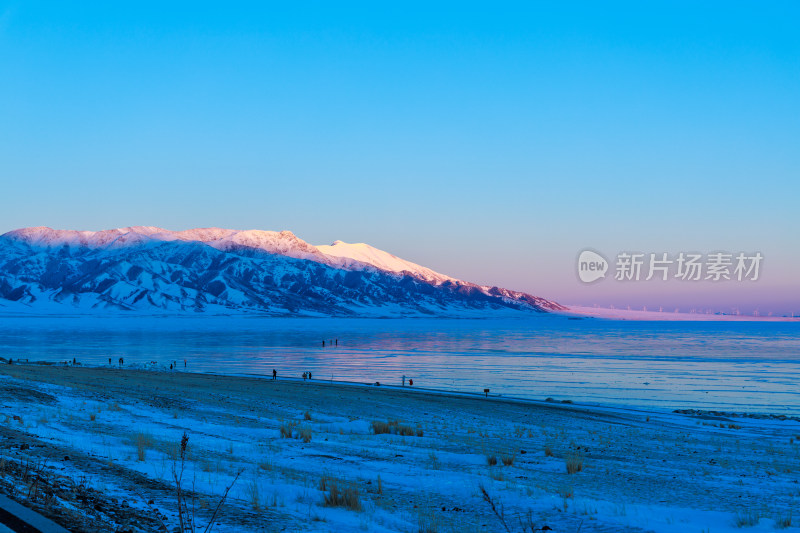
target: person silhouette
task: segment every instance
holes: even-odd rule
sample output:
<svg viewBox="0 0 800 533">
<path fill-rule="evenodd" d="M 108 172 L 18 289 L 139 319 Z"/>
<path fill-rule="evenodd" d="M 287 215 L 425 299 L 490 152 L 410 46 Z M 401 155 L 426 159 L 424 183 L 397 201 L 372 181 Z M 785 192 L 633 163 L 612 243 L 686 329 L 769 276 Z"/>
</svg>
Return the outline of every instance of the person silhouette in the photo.
<svg viewBox="0 0 800 533">
<path fill-rule="evenodd" d="M 272 379 L 275 380 L 276 380 L 277 374 L 276 370 L 274 368 L 272 371 Z"/>
</svg>

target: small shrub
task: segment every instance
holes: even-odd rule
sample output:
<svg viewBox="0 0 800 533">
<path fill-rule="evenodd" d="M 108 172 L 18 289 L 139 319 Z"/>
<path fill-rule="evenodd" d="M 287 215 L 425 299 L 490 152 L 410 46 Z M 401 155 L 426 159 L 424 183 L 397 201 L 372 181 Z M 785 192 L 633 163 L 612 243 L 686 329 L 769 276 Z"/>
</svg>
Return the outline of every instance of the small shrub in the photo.
<svg viewBox="0 0 800 533">
<path fill-rule="evenodd" d="M 496 466 L 498 462 L 497 457 L 494 455 L 487 455 L 487 464 L 490 466 Z"/>
<path fill-rule="evenodd" d="M 96 419 L 96 413 L 91 413 L 90 416 L 90 421 L 95 421 Z"/>
<path fill-rule="evenodd" d="M 312 419 L 311 415 L 309 411 L 305 411 L 304 416 L 304 420 L 307 421 L 311 421 Z"/>
<path fill-rule="evenodd" d="M 416 432 L 416 436 L 419 437 L 423 437 L 423 429 L 421 428 L 417 428 Z"/>
<path fill-rule="evenodd" d="M 513 466 L 515 459 L 515 454 L 505 453 L 501 455 L 501 460 L 504 466 Z"/>
<path fill-rule="evenodd" d="M 544 450 L 546 458 L 547 457 L 553 457 L 553 451 L 551 447 L 552 446 L 546 445 Z"/>
<path fill-rule="evenodd" d="M 566 468 L 568 474 L 574 474 L 583 471 L 583 455 L 571 453 L 566 456 L 565 460 Z"/>
<path fill-rule="evenodd" d="M 307 427 L 303 427 L 298 430 L 298 437 L 296 438 L 302 439 L 304 443 L 309 443 L 311 440 L 312 436 L 312 432 L 311 428 Z"/>
</svg>

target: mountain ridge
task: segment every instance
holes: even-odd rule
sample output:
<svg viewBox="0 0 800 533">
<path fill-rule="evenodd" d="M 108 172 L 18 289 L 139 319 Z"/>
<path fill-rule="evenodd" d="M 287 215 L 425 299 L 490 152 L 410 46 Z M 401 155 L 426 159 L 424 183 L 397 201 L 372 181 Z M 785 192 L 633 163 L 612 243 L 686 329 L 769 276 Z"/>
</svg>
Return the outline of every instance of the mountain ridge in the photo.
<svg viewBox="0 0 800 533">
<path fill-rule="evenodd" d="M 239 230 L 208 227 L 174 232 L 153 226 L 135 226 L 98 231 L 57 230 L 42 226 L 14 230 L 0 236 L 0 306 L 45 309 L 96 311 L 263 313 L 273 315 L 343 316 L 447 316 L 501 311 L 542 312 L 565 309 L 557 303 L 529 294 L 496 287 L 482 286 L 447 276 L 362 243 L 352 244 L 336 241 L 331 245 L 313 246 L 289 231 Z"/>
</svg>

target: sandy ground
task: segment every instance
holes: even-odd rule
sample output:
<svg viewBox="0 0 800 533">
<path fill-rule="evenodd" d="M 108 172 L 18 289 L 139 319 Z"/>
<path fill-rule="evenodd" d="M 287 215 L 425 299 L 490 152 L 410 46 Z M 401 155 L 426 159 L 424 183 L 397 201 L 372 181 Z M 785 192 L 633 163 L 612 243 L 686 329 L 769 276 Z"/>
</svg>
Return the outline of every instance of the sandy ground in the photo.
<svg viewBox="0 0 800 533">
<path fill-rule="evenodd" d="M 800 522 L 800 502 L 800 421 L 594 408 L 558 403 L 523 401 L 333 382 L 233 377 L 176 372 L 14 364 L 0 364 L 0 433 L 3 443 L 0 471 L 2 491 L 77 531 L 174 531 L 178 523 L 173 469 L 180 468 L 180 441 L 184 431 L 188 437 L 183 485 L 194 507 L 196 525 L 203 530 L 225 490 L 239 474 L 220 510 L 215 531 L 541 531 L 574 532 L 663 531 L 714 532 L 747 529 L 767 531 L 787 524 L 796 531 Z M 413 435 L 373 434 L 372 422 L 395 421 Z M 350 506 L 325 505 L 333 484 L 350 491 Z M 581 469 L 568 474 L 567 463 Z"/>
</svg>

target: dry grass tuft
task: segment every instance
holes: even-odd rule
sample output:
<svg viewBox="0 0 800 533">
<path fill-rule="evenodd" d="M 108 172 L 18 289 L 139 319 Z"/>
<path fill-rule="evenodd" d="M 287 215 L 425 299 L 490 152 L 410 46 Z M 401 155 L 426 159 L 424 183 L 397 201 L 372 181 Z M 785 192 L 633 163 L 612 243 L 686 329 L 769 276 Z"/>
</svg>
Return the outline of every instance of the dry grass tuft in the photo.
<svg viewBox="0 0 800 533">
<path fill-rule="evenodd" d="M 434 470 L 438 470 L 440 468 L 441 464 L 438 458 L 438 457 L 434 451 L 430 451 L 428 455 L 428 460 L 430 468 Z"/>
<path fill-rule="evenodd" d="M 362 507 L 358 488 L 353 484 L 349 484 L 345 487 L 339 480 L 325 476 L 321 482 L 321 486 L 322 490 L 328 490 L 324 497 L 324 505 L 327 507 L 341 507 L 355 511 L 360 511 Z"/>
<path fill-rule="evenodd" d="M 423 437 L 423 431 L 420 427 L 415 430 L 412 426 L 401 424 L 396 420 L 391 420 L 386 422 L 380 421 L 372 421 L 370 425 L 372 431 L 374 435 L 383 434 L 395 434 L 403 436 L 414 436 Z"/>
<path fill-rule="evenodd" d="M 399 425 L 398 424 L 396 433 L 402 436 L 415 436 L 416 432 L 414 428 L 410 426 L 406 425 Z"/>
<path fill-rule="evenodd" d="M 547 457 L 552 457 L 554 456 L 553 451 L 550 445 L 546 445 L 544 450 L 546 458 Z"/>
<path fill-rule="evenodd" d="M 487 464 L 490 466 L 496 466 L 498 463 L 497 457 L 494 455 L 487 455 Z"/>
<path fill-rule="evenodd" d="M 792 526 L 792 522 L 793 516 L 790 510 L 787 514 L 783 514 L 776 517 L 774 525 L 776 529 L 784 529 L 788 528 Z"/>
<path fill-rule="evenodd" d="M 513 466 L 513 465 L 515 461 L 515 454 L 509 453 L 504 453 L 502 454 L 501 455 L 501 460 L 504 466 Z"/>
<path fill-rule="evenodd" d="M 298 424 L 295 422 L 285 422 L 280 425 L 280 434 L 281 438 L 292 438 L 294 429 Z"/>
<path fill-rule="evenodd" d="M 307 421 L 311 421 L 312 419 L 310 412 L 310 411 L 306 410 L 304 414 L 304 420 Z"/>
<path fill-rule="evenodd" d="M 153 447 L 153 438 L 151 434 L 140 431 L 135 433 L 133 438 L 134 444 L 136 448 L 137 454 L 137 460 L 141 462 L 145 460 L 147 448 Z"/>
<path fill-rule="evenodd" d="M 432 510 L 427 510 L 425 511 L 421 511 L 418 516 L 418 533 L 439 533 L 441 526 L 440 520 L 436 512 Z"/>
<path fill-rule="evenodd" d="M 391 434 L 391 426 L 389 422 L 377 421 L 371 421 L 371 429 L 374 434 Z"/>
<path fill-rule="evenodd" d="M 583 459 L 584 459 L 582 454 L 570 453 L 565 458 L 566 469 L 568 474 L 574 474 L 583 471 Z"/>
<path fill-rule="evenodd" d="M 304 426 L 304 427 L 299 428 L 297 438 L 302 439 L 304 443 L 310 443 L 312 436 L 312 431 L 310 427 Z"/>
<path fill-rule="evenodd" d="M 747 527 L 752 527 L 758 524 L 760 520 L 760 516 L 758 511 L 750 509 L 744 509 L 737 512 L 734 518 L 734 523 L 738 528 Z"/>
<path fill-rule="evenodd" d="M 257 512 L 261 510 L 262 506 L 262 500 L 260 492 L 260 488 L 257 479 L 253 479 L 246 487 L 245 490 L 248 498 L 253 508 Z"/>
</svg>

